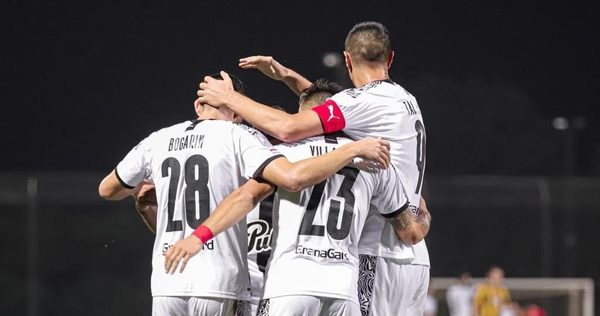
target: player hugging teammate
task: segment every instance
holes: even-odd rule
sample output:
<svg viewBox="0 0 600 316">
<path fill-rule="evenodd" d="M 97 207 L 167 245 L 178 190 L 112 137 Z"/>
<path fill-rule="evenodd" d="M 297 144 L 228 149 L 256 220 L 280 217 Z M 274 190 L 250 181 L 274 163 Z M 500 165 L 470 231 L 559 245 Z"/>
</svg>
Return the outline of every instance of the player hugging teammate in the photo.
<svg viewBox="0 0 600 316">
<path fill-rule="evenodd" d="M 393 59 L 389 32 L 378 22 L 364 22 L 353 26 L 346 39 L 344 56 L 354 89 L 343 90 L 335 84 L 322 79 L 313 83 L 269 57 L 257 56 L 240 59 L 240 67 L 257 69 L 274 79 L 282 81 L 301 97 L 298 114 L 289 114 L 254 101 L 240 93 L 230 76 L 222 71 L 221 78 L 206 77 L 200 86 L 196 108 L 219 115 L 211 117 L 200 111 L 200 118 L 235 121 L 243 119 L 255 128 L 285 142 L 272 147 L 256 130 L 198 120 L 169 128 L 177 135 L 190 131 L 203 134 L 203 147 L 210 147 L 211 132 L 218 129 L 221 140 L 212 146 L 225 146 L 229 156 L 214 157 L 200 148 L 191 148 L 171 160 L 159 154 L 164 132 L 159 131 L 142 142 L 141 148 L 134 149 L 100 185 L 101 196 L 112 199 L 124 198 L 144 179 L 152 179 L 157 187 L 156 246 L 168 235 L 168 251 L 153 258 L 153 315 L 422 315 L 429 279 L 429 260 L 424 238 L 429 231 L 430 217 L 420 193 L 425 169 L 425 128 L 416 98 L 388 78 L 388 71 Z M 212 241 L 214 250 L 202 250 L 204 245 Z M 252 313 L 242 302 L 253 302 Z M 268 203 L 257 203 L 269 195 Z M 265 254 L 271 252 L 267 265 Z M 248 269 L 252 280 L 248 285 Z M 270 240 L 271 250 L 264 242 Z"/>
</svg>

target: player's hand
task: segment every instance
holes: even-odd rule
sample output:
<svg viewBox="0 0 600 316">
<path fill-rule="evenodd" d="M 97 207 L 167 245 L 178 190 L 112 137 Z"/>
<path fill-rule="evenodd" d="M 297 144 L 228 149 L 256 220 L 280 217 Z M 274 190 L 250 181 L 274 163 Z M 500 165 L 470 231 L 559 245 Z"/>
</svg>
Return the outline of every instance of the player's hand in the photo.
<svg viewBox="0 0 600 316">
<path fill-rule="evenodd" d="M 271 56 L 264 56 L 259 55 L 255 56 L 252 56 L 239 59 L 239 66 L 244 69 L 257 69 L 265 75 L 272 79 L 280 81 L 284 78 L 287 73 L 287 68 L 283 66 L 278 62 Z"/>
<path fill-rule="evenodd" d="M 157 204 L 155 187 L 153 181 L 145 180 L 137 186 L 131 194 L 135 201 L 135 208 L 142 218 L 144 222 L 151 232 L 156 233 Z"/>
<path fill-rule="evenodd" d="M 234 90 L 231 78 L 229 76 L 226 72 L 222 71 L 220 73 L 223 78 L 223 80 L 216 79 L 209 76 L 204 77 L 204 80 L 199 86 L 200 89 L 196 92 L 199 98 L 195 101 L 195 105 L 202 104 L 207 104 L 217 108 L 226 105 L 227 96 L 231 93 L 234 93 Z"/>
<path fill-rule="evenodd" d="M 167 250 L 165 254 L 165 266 L 166 272 L 172 274 L 176 271 L 178 266 L 180 266 L 179 273 L 183 272 L 189 259 L 200 251 L 202 247 L 202 242 L 195 235 L 191 235 L 186 238 L 182 240 L 180 240 Z"/>
<path fill-rule="evenodd" d="M 390 143 L 385 140 L 368 137 L 358 141 L 351 143 L 357 148 L 358 152 L 357 156 L 364 159 L 372 162 L 376 164 L 381 168 L 386 169 L 389 167 L 390 159 Z"/>
<path fill-rule="evenodd" d="M 136 202 L 136 207 L 139 211 L 140 208 L 137 206 L 143 207 L 152 206 L 156 206 L 157 204 L 155 186 L 153 182 L 149 180 L 144 180 L 136 187 L 132 195 Z"/>
</svg>

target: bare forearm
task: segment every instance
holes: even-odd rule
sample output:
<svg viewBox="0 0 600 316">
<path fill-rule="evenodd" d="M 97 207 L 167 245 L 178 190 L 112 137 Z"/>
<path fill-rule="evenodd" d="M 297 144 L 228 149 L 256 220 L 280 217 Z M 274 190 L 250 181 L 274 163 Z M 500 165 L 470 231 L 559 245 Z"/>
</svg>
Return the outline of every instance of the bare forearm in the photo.
<svg viewBox="0 0 600 316">
<path fill-rule="evenodd" d="M 150 231 L 155 234 L 156 232 L 156 218 L 157 214 L 156 205 L 154 205 L 142 204 L 136 201 L 136 209 L 142 218 L 143 221 Z"/>
<path fill-rule="evenodd" d="M 295 71 L 286 67 L 286 75 L 281 80 L 299 97 L 302 91 L 310 87 L 312 83 L 301 75 Z"/>
<path fill-rule="evenodd" d="M 231 110 L 239 115 L 253 126 L 262 131 L 284 141 L 288 141 L 287 136 L 291 128 L 290 125 L 293 121 L 292 115 L 257 102 L 238 93 L 232 93 L 226 104 Z"/>
<path fill-rule="evenodd" d="M 258 203 L 272 192 L 271 186 L 266 184 L 257 184 L 254 188 L 257 190 L 248 190 L 248 187 L 243 186 L 237 189 L 225 198 L 212 213 L 210 217 L 203 222 L 202 224 L 206 226 L 212 231 L 213 235 L 217 235 L 242 220 Z"/>
<path fill-rule="evenodd" d="M 388 219 L 393 228 L 398 238 L 404 242 L 410 244 L 415 244 L 424 239 L 427 234 L 429 229 L 430 217 L 428 214 L 421 213 L 417 216 L 411 211 L 407 209 L 395 217 Z"/>
<path fill-rule="evenodd" d="M 288 191 L 296 192 L 323 181 L 347 165 L 358 154 L 358 150 L 350 144 L 339 147 L 339 148 L 324 155 L 309 158 L 298 161 L 294 163 L 290 163 L 285 159 L 279 159 L 274 161 L 266 167 L 263 173 L 263 178 L 268 181 Z"/>
<path fill-rule="evenodd" d="M 431 222 L 431 217 L 430 213 L 426 210 L 421 209 L 416 219 L 416 223 L 420 226 L 420 230 L 421 230 L 423 234 L 423 239 L 428 233 L 430 228 Z"/>
</svg>

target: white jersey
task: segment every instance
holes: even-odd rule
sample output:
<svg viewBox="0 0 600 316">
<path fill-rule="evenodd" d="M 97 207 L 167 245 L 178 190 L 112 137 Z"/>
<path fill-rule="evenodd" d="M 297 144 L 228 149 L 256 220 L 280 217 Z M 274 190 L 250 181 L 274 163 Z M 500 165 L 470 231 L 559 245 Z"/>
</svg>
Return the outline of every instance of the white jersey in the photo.
<svg viewBox="0 0 600 316">
<path fill-rule="evenodd" d="M 259 302 L 262 297 L 264 286 L 264 274 L 268 260 L 271 254 L 271 238 L 273 229 L 272 222 L 272 214 L 274 195 L 273 193 L 260 202 L 251 212 L 247 214 L 246 219 L 248 228 L 248 268 L 250 276 L 251 292 L 252 297 L 251 304 L 253 311 L 252 315 L 255 315 Z"/>
<path fill-rule="evenodd" d="M 152 296 L 201 296 L 248 300 L 250 296 L 247 269 L 247 233 L 245 221 L 240 222 L 205 244 L 199 254 L 190 259 L 183 273 L 167 274 L 164 267 L 164 252 L 176 242 L 190 235 L 199 224 L 203 222 L 223 199 L 250 178 L 258 175 L 269 162 L 280 156 L 262 134 L 252 128 L 226 121 L 212 120 L 197 120 L 180 123 L 153 133 L 136 146 L 118 165 L 115 171 L 122 184 L 127 187 L 134 187 L 145 178 L 152 179 L 155 185 L 158 206 L 156 236 L 152 258 L 153 269 L 151 281 Z"/>
<path fill-rule="evenodd" d="M 336 94 L 322 104 L 312 109 L 319 115 L 325 133 L 342 130 L 353 139 L 361 139 L 367 137 L 379 137 L 389 141 L 391 146 L 391 161 L 398 171 L 402 182 L 406 191 L 397 194 L 407 194 L 411 210 L 415 213 L 418 208 L 425 169 L 426 143 L 426 136 L 424 124 L 420 109 L 414 96 L 407 92 L 404 88 L 390 80 L 378 80 L 370 83 L 358 89 L 348 89 Z M 379 255 L 386 256 L 390 253 L 395 253 L 406 247 L 399 245 L 391 225 L 387 224 L 382 239 L 383 246 L 388 249 Z M 429 265 L 429 257 L 424 240 L 412 247 L 415 258 L 411 264 Z"/>
<path fill-rule="evenodd" d="M 264 298 L 271 298 L 289 295 L 308 295 L 344 299 L 358 303 L 357 298 L 358 266 L 358 242 L 371 202 L 384 213 L 392 213 L 406 207 L 407 201 L 404 196 L 395 194 L 401 184 L 393 168 L 375 173 L 370 173 L 347 167 L 325 181 L 299 192 L 289 192 L 279 189 L 276 195 L 273 212 L 274 231 L 273 236 L 273 252 L 267 269 Z M 329 152 L 350 139 L 328 136 L 316 136 L 291 144 L 283 144 L 276 146 L 291 162 Z"/>
</svg>

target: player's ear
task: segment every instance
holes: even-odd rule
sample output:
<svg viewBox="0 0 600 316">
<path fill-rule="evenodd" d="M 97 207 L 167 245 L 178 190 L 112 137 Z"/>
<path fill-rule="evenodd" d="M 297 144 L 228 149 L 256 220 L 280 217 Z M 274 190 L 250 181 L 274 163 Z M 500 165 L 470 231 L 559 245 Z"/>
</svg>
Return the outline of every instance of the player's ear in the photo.
<svg viewBox="0 0 600 316">
<path fill-rule="evenodd" d="M 198 98 L 194 102 L 194 107 L 195 111 L 198 116 L 199 117 L 203 111 L 203 107 Z"/>
<path fill-rule="evenodd" d="M 389 54 L 387 60 L 387 66 L 388 70 L 390 68 L 393 61 L 394 55 L 394 51 L 392 50 Z"/>
<path fill-rule="evenodd" d="M 346 66 L 349 72 L 352 73 L 352 62 L 350 56 L 348 52 L 344 51 L 343 54 L 344 54 L 344 58 Z"/>
</svg>

